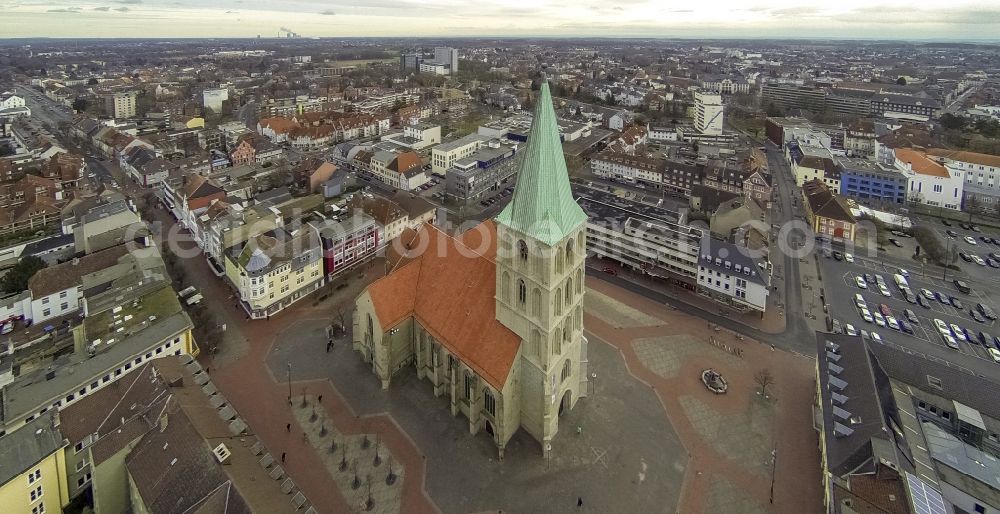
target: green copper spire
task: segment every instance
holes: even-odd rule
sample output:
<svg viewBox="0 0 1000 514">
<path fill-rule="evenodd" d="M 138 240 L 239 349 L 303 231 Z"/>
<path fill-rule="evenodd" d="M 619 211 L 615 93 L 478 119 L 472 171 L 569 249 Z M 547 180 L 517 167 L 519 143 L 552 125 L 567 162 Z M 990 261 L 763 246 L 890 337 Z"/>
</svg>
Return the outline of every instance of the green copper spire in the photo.
<svg viewBox="0 0 1000 514">
<path fill-rule="evenodd" d="M 512 200 L 496 218 L 497 222 L 551 246 L 556 244 L 586 221 L 587 216 L 573 198 L 562 149 L 559 131 L 548 84 L 543 81 L 538 99 L 530 132 L 525 147 L 518 151 L 519 174 Z"/>
</svg>

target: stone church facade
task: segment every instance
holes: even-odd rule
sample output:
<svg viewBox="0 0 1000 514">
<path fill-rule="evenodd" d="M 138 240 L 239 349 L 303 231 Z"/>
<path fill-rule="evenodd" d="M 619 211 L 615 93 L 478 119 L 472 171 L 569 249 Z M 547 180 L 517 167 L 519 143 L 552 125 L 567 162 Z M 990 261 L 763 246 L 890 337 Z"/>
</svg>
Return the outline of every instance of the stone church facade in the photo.
<svg viewBox="0 0 1000 514">
<path fill-rule="evenodd" d="M 539 442 L 545 455 L 551 451 L 551 441 L 559 430 L 559 418 L 587 393 L 587 343 L 583 333 L 583 309 L 586 216 L 572 197 L 548 85 L 543 84 L 527 144 L 519 152 L 520 175 L 511 201 L 495 220 L 489 220 L 464 233 L 451 237 L 430 224 L 404 234 L 398 244 L 403 248 L 391 273 L 370 285 L 356 300 L 353 345 L 387 389 L 395 373 L 413 372 L 430 382 L 435 395 L 449 397 L 451 414 L 461 414 L 468 420 L 470 433 L 487 432 L 496 444 L 501 458 L 509 440 L 521 427 Z"/>
</svg>

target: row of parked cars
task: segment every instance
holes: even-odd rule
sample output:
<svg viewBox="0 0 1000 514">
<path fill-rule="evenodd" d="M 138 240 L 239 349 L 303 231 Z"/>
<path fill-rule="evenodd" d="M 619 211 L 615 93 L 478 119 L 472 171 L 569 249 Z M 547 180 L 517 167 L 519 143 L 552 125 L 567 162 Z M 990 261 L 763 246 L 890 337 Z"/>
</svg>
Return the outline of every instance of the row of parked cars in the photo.
<svg viewBox="0 0 1000 514">
<path fill-rule="evenodd" d="M 484 207 L 489 207 L 495 203 L 500 201 L 513 193 L 514 188 L 515 187 L 511 186 L 506 188 L 497 195 L 486 200 L 481 201 L 480 205 Z"/>
<path fill-rule="evenodd" d="M 958 341 L 967 342 L 970 344 L 979 344 L 984 347 L 995 362 L 1000 363 L 1000 337 L 990 335 L 984 331 L 979 331 L 977 334 L 965 327 L 961 327 L 953 323 L 949 325 L 942 320 L 935 318 L 934 323 L 945 345 L 953 349 L 959 349 Z"/>
</svg>

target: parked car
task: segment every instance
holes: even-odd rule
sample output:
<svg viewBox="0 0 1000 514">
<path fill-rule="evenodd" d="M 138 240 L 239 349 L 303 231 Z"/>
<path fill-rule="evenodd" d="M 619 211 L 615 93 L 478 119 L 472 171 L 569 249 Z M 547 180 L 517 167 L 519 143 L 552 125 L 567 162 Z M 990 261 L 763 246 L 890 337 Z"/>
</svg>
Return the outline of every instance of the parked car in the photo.
<svg viewBox="0 0 1000 514">
<path fill-rule="evenodd" d="M 878 307 L 879 312 L 885 316 L 890 316 L 893 314 L 891 309 L 888 305 L 884 304 L 880 304 Z"/>
<path fill-rule="evenodd" d="M 957 297 L 951 296 L 949 300 L 950 300 L 950 304 L 957 309 L 962 310 L 964 310 L 964 307 L 962 303 Z"/>
<path fill-rule="evenodd" d="M 941 334 L 941 337 L 946 346 L 953 349 L 958 350 L 959 346 L 955 338 L 950 335 L 946 334 Z"/>
<path fill-rule="evenodd" d="M 995 363 L 1000 363 L 1000 350 L 999 350 L 995 348 L 990 348 L 989 347 L 988 352 Z"/>
<path fill-rule="evenodd" d="M 860 309 L 867 309 L 867 306 L 865 301 L 863 297 L 860 293 L 856 293 L 854 301 L 855 301 L 855 305 Z"/>
<path fill-rule="evenodd" d="M 872 315 L 875 324 L 882 327 L 885 327 L 886 325 L 885 317 L 880 313 L 875 311 Z"/>
<path fill-rule="evenodd" d="M 962 341 L 966 341 L 965 333 L 964 333 L 963 329 L 956 324 L 952 323 L 950 327 L 952 335 L 957 339 Z"/>
<path fill-rule="evenodd" d="M 844 260 L 849 263 L 854 263 L 855 261 L 854 257 L 853 255 L 849 253 L 845 253 L 844 256 Z"/>
<path fill-rule="evenodd" d="M 978 311 L 974 309 L 970 309 L 970 314 L 972 318 L 976 321 L 980 323 L 985 323 L 985 319 Z"/>
<path fill-rule="evenodd" d="M 857 276 L 855 281 L 857 286 L 858 287 L 862 289 L 867 289 L 867 284 L 865 280 L 861 276 Z"/>
<path fill-rule="evenodd" d="M 946 226 L 952 226 L 952 224 L 949 220 L 945 219 L 941 219 L 942 223 Z"/>
<path fill-rule="evenodd" d="M 915 312 L 910 309 L 904 309 L 904 314 L 906 318 L 906 319 L 915 324 L 919 324 L 919 319 L 915 313 Z"/>
<path fill-rule="evenodd" d="M 975 239 L 970 236 L 965 236 L 964 239 L 965 242 L 970 245 L 977 245 L 977 241 Z"/>
<path fill-rule="evenodd" d="M 996 320 L 997 316 L 991 308 L 981 303 L 977 303 L 976 310 L 985 318 L 991 320 Z"/>
<path fill-rule="evenodd" d="M 876 332 L 872 331 L 870 335 L 873 342 L 882 344 L 884 342 L 881 336 Z"/>
<path fill-rule="evenodd" d="M 946 234 L 951 237 L 954 238 L 958 236 L 957 232 L 954 231 L 949 229 L 950 230 L 946 230 Z"/>
<path fill-rule="evenodd" d="M 911 326 L 907 321 L 903 320 L 898 320 L 899 325 L 901 331 L 907 334 L 914 334 L 914 332 Z"/>
<path fill-rule="evenodd" d="M 971 229 L 971 227 L 968 223 L 962 222 L 959 225 L 962 229 L 969 230 Z"/>
<path fill-rule="evenodd" d="M 947 324 L 943 320 L 935 318 L 933 321 L 937 329 L 941 333 L 949 333 L 950 330 Z"/>
<path fill-rule="evenodd" d="M 948 296 L 940 292 L 935 292 L 935 296 L 939 302 L 946 305 L 950 303 L 949 298 Z"/>
<path fill-rule="evenodd" d="M 926 298 L 931 300 L 935 299 L 934 293 L 926 288 L 922 288 L 920 291 L 921 295 Z"/>
<path fill-rule="evenodd" d="M 865 322 L 872 323 L 874 320 L 873 316 L 867 308 L 859 308 L 859 313 L 862 318 Z"/>
<path fill-rule="evenodd" d="M 873 275 L 870 273 L 864 273 L 864 277 L 866 282 L 869 283 L 875 283 L 875 279 Z"/>
<path fill-rule="evenodd" d="M 896 239 L 894 238 L 889 238 L 889 243 L 897 247 L 902 248 L 903 246 L 903 244 Z"/>
<path fill-rule="evenodd" d="M 969 294 L 971 291 L 970 287 L 965 282 L 961 280 L 956 279 L 952 282 L 960 292 L 964 294 Z"/>
<path fill-rule="evenodd" d="M 984 348 L 988 348 L 992 347 L 993 340 L 992 336 L 982 331 L 980 331 L 978 335 L 978 341 Z"/>
<path fill-rule="evenodd" d="M 920 296 L 918 297 L 917 298 L 917 303 L 921 306 L 925 308 L 930 308 L 930 306 L 928 302 L 924 297 Z"/>
<path fill-rule="evenodd" d="M 843 332 L 843 328 L 839 320 L 835 319 L 833 319 L 831 324 L 832 326 L 832 332 L 838 334 L 842 334 Z"/>
<path fill-rule="evenodd" d="M 879 290 L 882 295 L 887 297 L 891 297 L 891 294 L 888 288 L 885 284 L 879 284 Z"/>
<path fill-rule="evenodd" d="M 841 252 L 837 251 L 833 251 L 832 254 L 832 255 L 834 259 L 839 261 L 843 259 L 843 255 Z"/>
<path fill-rule="evenodd" d="M 899 324 L 895 317 L 891 316 L 886 316 L 885 321 L 888 328 L 898 331 L 900 330 Z"/>
<path fill-rule="evenodd" d="M 858 330 L 851 324 L 846 324 L 845 327 L 845 333 L 848 335 L 854 336 L 858 335 Z"/>
<path fill-rule="evenodd" d="M 972 257 L 968 254 L 964 252 L 959 252 L 959 255 L 962 259 L 963 260 L 967 262 L 972 262 Z"/>
</svg>

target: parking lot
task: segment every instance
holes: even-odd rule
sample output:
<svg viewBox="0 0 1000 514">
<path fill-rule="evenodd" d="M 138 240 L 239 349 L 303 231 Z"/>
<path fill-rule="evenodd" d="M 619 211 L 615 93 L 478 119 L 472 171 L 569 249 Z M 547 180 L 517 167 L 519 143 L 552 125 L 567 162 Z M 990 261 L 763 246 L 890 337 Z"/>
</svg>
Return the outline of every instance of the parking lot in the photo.
<svg viewBox="0 0 1000 514">
<path fill-rule="evenodd" d="M 925 300 L 925 306 L 907 301 L 892 278 L 900 269 L 897 265 L 862 256 L 854 256 L 854 263 L 828 258 L 822 259 L 826 302 L 830 307 L 831 316 L 843 325 L 850 324 L 858 330 L 878 333 L 884 341 L 925 353 L 930 345 L 950 352 L 957 352 L 969 357 L 994 363 L 988 349 L 978 342 L 978 333 L 983 332 L 991 336 L 1000 336 L 998 322 L 986 319 L 982 322 L 973 319 L 970 310 L 975 309 L 978 302 L 996 311 L 996 307 L 978 283 L 969 282 L 971 289 L 966 295 L 957 290 L 950 273 L 946 280 L 935 272 L 934 276 L 921 274 L 919 263 L 908 269 L 908 285 L 916 297 L 921 295 L 922 288 L 940 294 L 949 299 L 953 296 L 960 301 L 962 309 L 938 300 Z M 873 316 L 882 304 L 886 305 L 897 320 L 906 318 L 904 309 L 910 309 L 916 316 L 918 323 L 909 323 L 914 334 L 909 334 L 863 320 L 855 302 L 855 296 L 860 292 Z M 971 343 L 957 338 L 958 350 L 948 348 L 935 326 L 934 319 L 939 319 L 947 324 L 968 329 L 975 338 Z M 865 274 L 882 276 L 890 296 L 883 296 L 877 284 L 867 282 L 864 290 L 858 286 L 856 278 Z M 954 360 L 961 366 L 964 359 L 956 355 Z"/>
</svg>

